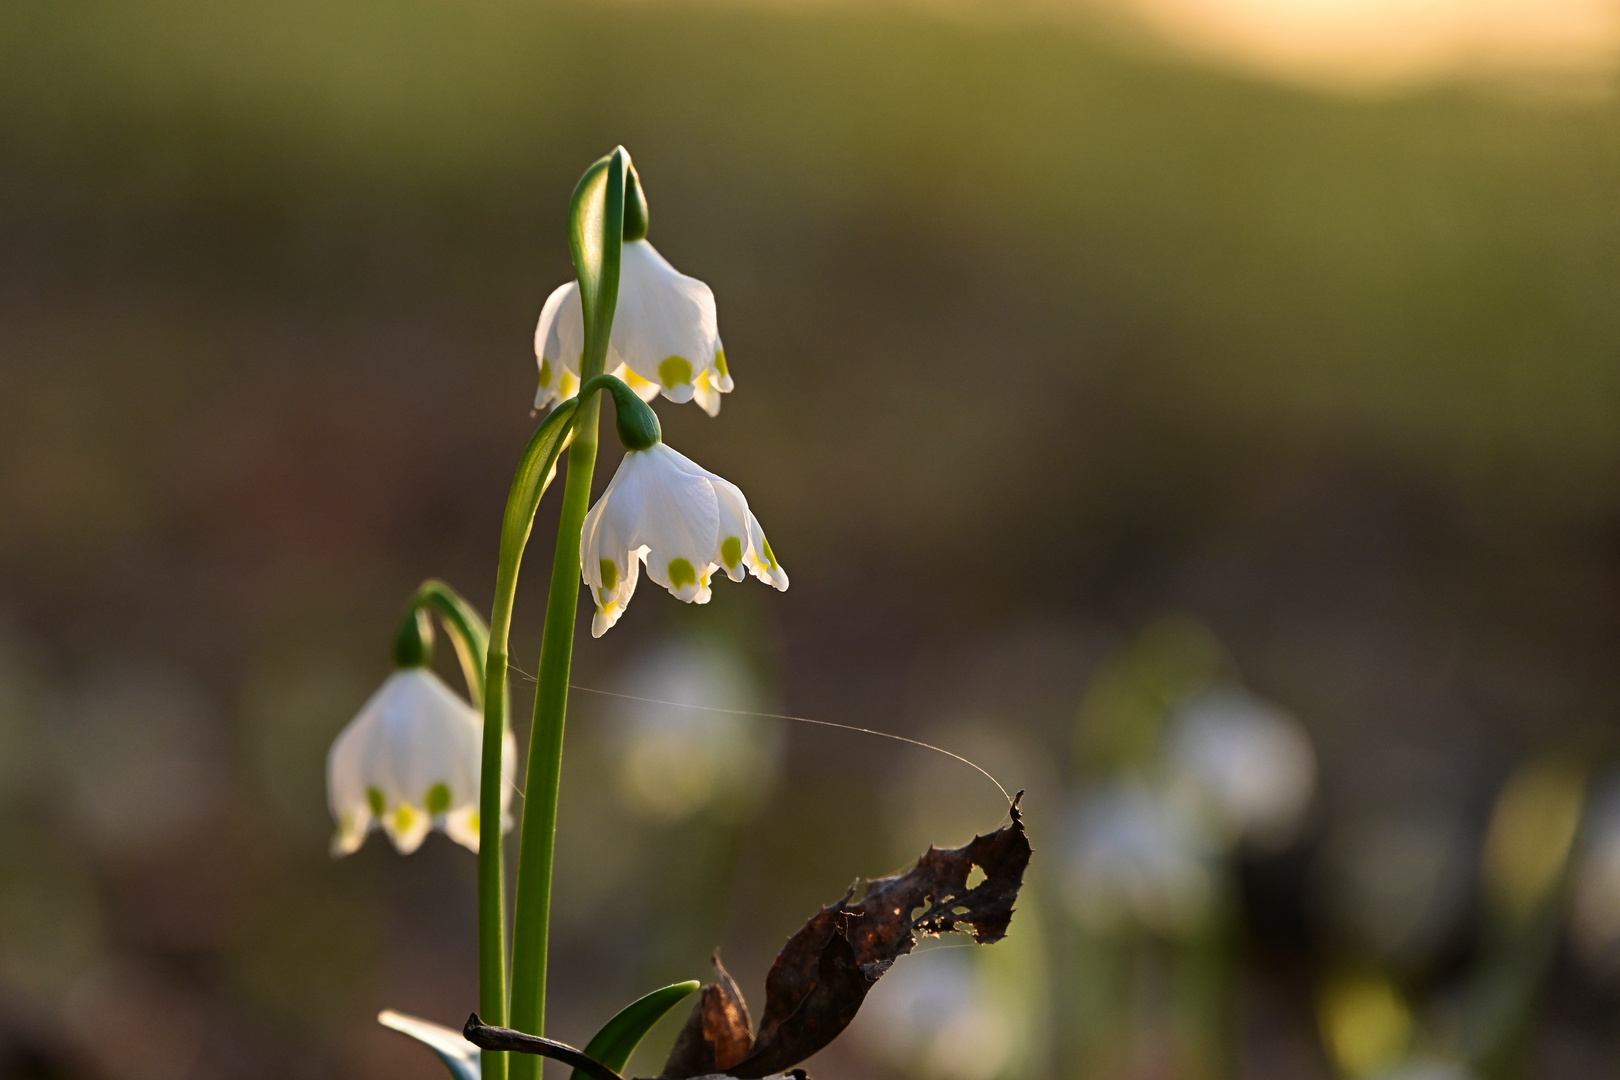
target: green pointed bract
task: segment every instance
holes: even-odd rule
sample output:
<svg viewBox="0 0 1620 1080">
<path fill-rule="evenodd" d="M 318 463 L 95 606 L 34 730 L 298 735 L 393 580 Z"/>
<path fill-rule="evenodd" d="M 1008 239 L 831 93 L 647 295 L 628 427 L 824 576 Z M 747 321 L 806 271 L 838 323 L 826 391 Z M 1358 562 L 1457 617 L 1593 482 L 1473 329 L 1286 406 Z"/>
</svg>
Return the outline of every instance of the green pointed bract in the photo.
<svg viewBox="0 0 1620 1080">
<path fill-rule="evenodd" d="M 666 986 L 632 1002 L 607 1022 L 587 1044 L 584 1051 L 589 1057 L 621 1073 L 636 1047 L 649 1030 L 672 1008 L 701 987 L 698 981 L 692 980 Z M 576 1069 L 570 1080 L 590 1080 Z"/>
</svg>

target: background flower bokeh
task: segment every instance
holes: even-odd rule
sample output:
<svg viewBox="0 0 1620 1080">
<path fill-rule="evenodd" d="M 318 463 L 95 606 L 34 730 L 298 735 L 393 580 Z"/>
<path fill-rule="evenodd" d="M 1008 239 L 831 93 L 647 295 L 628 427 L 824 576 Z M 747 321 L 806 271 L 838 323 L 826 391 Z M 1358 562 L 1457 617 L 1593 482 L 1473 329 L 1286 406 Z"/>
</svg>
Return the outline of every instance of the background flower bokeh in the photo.
<svg viewBox="0 0 1620 1080">
<path fill-rule="evenodd" d="M 838 721 L 940 742 L 1022 789 L 1036 855 L 1011 938 L 988 950 L 932 948 L 885 977 L 850 1035 L 809 1063 L 818 1080 L 1427 1076 L 1595 1077 L 1615 1070 L 1620 887 L 1612 780 L 1620 680 L 1620 128 L 1607 15 L 1571 2 L 1581 67 L 1437 63 L 1347 81 L 1302 43 L 1280 68 L 1220 39 L 1188 55 L 1118 23 L 1116 7 L 662 2 L 10 3 L 0 14 L 0 1078 L 436 1077 L 433 1058 L 373 1020 L 384 1006 L 455 1024 L 476 1000 L 473 858 L 438 835 L 405 860 L 376 840 L 334 864 L 321 770 L 329 742 L 386 674 L 399 609 L 430 574 L 486 605 L 508 476 L 532 427 L 534 318 L 568 270 L 563 213 L 580 169 L 621 141 L 645 178 L 658 250 L 715 289 L 735 390 L 719 423 L 690 408 L 659 409 L 669 441 L 745 489 L 794 579 L 787 594 L 719 582 L 706 609 L 648 592 L 610 636 L 577 651 L 580 685 L 639 697 Z M 988 781 L 950 759 L 850 733 L 576 692 L 563 779 L 551 1035 L 579 1043 L 624 999 L 705 972 L 715 945 L 753 1002 L 782 938 L 849 884 L 996 826 L 1005 807 Z M 511 656 L 533 672 L 549 529 L 538 527 Z M 1145 19 L 1195 36 L 1212 4 L 1162 2 Z M 631 1071 L 655 1072 L 680 1016 L 655 1031 Z"/>
</svg>

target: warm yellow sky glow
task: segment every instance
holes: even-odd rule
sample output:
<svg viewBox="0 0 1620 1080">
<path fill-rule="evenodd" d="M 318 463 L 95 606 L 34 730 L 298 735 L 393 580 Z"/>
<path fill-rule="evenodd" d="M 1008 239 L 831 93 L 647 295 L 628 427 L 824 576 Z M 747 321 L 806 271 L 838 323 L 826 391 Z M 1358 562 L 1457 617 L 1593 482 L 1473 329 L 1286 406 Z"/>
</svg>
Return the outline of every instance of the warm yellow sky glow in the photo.
<svg viewBox="0 0 1620 1080">
<path fill-rule="evenodd" d="M 1620 0 L 1100 0 L 1111 8 L 1138 15 L 1171 41 L 1200 54 L 1255 65 L 1275 73 L 1316 82 L 1364 84 L 1403 82 L 1453 73 L 1479 71 L 1533 75 L 1581 74 L 1608 70 L 1620 45 Z"/>
<path fill-rule="evenodd" d="M 1351 89 L 1409 84 L 1456 75 L 1513 76 L 1539 83 L 1585 89 L 1606 85 L 1620 63 L 1620 0 L 894 0 L 898 3 L 959 16 L 1098 20 L 1146 30 L 1151 36 L 1198 57 L 1296 82 Z M 866 6 L 872 0 L 739 0 L 792 6 L 806 2 Z"/>
</svg>

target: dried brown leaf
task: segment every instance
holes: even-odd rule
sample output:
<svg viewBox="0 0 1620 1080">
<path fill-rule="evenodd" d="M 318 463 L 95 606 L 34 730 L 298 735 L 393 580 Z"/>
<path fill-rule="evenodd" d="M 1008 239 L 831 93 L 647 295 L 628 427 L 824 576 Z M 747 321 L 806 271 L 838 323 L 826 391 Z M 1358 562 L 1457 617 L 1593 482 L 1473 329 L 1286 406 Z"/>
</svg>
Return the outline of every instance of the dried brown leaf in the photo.
<svg viewBox="0 0 1620 1080">
<path fill-rule="evenodd" d="M 965 930 L 983 945 L 1004 937 L 1031 853 L 1017 800 L 1013 800 L 1010 825 L 953 849 L 930 848 L 908 872 L 870 882 L 861 901 L 851 903 L 854 887 L 839 901 L 821 910 L 787 941 L 766 977 L 766 1005 L 757 1036 L 745 1056 L 725 1064 L 747 1031 L 747 1009 L 729 976 L 720 967 L 721 982 L 706 988 L 662 1073 L 676 1080 L 722 1071 L 741 1080 L 756 1080 L 786 1070 L 826 1046 L 850 1024 L 869 989 L 897 958 L 913 949 L 917 935 Z M 967 882 L 975 866 L 984 872 L 985 880 L 970 889 Z"/>
<path fill-rule="evenodd" d="M 722 964 L 717 950 L 712 958 L 717 980 L 703 988 L 700 998 L 679 1035 L 663 1070 L 663 1075 L 671 1077 L 693 1077 L 725 1072 L 746 1058 L 753 1046 L 752 1023 L 747 1006 L 734 980 Z"/>
</svg>

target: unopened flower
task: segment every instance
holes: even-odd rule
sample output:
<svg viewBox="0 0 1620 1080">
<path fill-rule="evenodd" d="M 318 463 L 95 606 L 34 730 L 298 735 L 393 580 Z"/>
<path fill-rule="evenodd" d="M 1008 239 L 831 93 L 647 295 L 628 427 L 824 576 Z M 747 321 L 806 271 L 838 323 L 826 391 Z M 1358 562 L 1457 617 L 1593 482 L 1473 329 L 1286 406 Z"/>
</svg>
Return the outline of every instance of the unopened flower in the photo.
<svg viewBox="0 0 1620 1080">
<path fill-rule="evenodd" d="M 581 537 L 581 570 L 597 604 L 591 632 L 598 637 L 617 622 L 635 589 L 643 561 L 649 577 L 684 602 L 708 603 L 712 572 L 721 568 L 734 581 L 741 581 L 747 572 L 783 591 L 789 582 L 739 488 L 705 470 L 660 441 L 644 450 L 629 451 L 603 494 L 586 516 Z"/>
<path fill-rule="evenodd" d="M 477 852 L 480 838 L 479 802 L 483 719 L 425 666 L 396 669 L 337 738 L 329 752 L 327 766 L 329 807 L 338 826 L 330 847 L 336 857 L 356 851 L 372 828 L 381 827 L 402 855 L 416 851 L 430 830 L 437 827 L 457 842 Z M 516 766 L 516 743 L 510 730 L 504 736 L 502 798 L 503 826 Z"/>
<path fill-rule="evenodd" d="M 646 401 L 660 394 L 678 404 L 695 400 L 711 417 L 719 412 L 720 395 L 734 389 L 717 328 L 716 304 L 711 289 L 702 282 L 679 273 L 644 239 L 623 244 L 619 287 L 605 370 L 623 379 Z M 577 282 L 570 282 L 556 289 L 547 299 L 536 327 L 535 350 L 540 375 L 535 404 L 538 409 L 572 396 L 579 386 L 579 366 L 584 347 L 582 307 Z"/>
</svg>

